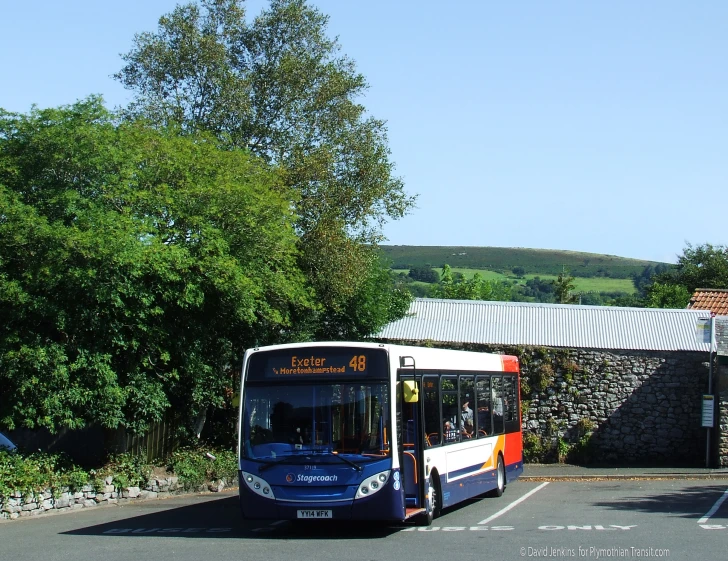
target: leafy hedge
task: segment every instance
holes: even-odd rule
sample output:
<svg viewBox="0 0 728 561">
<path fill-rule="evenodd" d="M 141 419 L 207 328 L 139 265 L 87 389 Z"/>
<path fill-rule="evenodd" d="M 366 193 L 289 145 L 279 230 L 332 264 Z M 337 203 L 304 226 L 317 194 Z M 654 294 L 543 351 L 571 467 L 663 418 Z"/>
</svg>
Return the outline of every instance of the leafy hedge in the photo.
<svg viewBox="0 0 728 561">
<path fill-rule="evenodd" d="M 65 456 L 57 454 L 34 453 L 26 456 L 16 452 L 0 451 L 0 499 L 8 496 L 19 490 L 24 496 L 33 495 L 50 488 L 54 495 L 58 495 L 64 487 L 76 492 L 91 480 L 90 474 L 70 462 Z"/>
<path fill-rule="evenodd" d="M 106 484 L 106 479 L 111 476 L 113 485 L 118 489 L 133 486 L 143 487 L 151 476 L 155 468 L 164 468 L 167 473 L 178 477 L 180 486 L 188 490 L 197 488 L 204 483 L 223 479 L 229 483 L 235 481 L 237 474 L 237 458 L 235 452 L 230 450 L 211 450 L 207 448 L 193 447 L 178 451 L 167 461 L 152 465 L 145 463 L 143 455 L 121 454 L 113 457 L 99 468 L 86 471 L 72 463 L 65 455 L 41 453 L 25 454 L 17 452 L 0 451 L 0 501 L 18 491 L 25 496 L 32 496 L 49 489 L 56 497 L 66 490 L 77 492 L 88 484 L 100 491 Z"/>
<path fill-rule="evenodd" d="M 237 457 L 232 451 L 204 451 L 193 448 L 187 448 L 174 453 L 170 459 L 167 469 L 179 477 L 179 484 L 186 489 L 193 489 L 208 481 L 224 480 L 228 482 L 236 480 L 238 466 Z"/>
</svg>

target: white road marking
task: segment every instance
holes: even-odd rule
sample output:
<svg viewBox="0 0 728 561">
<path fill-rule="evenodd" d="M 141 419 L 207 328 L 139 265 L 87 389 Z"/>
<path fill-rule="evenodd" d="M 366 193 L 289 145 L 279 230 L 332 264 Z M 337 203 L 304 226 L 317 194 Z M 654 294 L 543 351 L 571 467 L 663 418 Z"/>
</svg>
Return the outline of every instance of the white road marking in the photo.
<svg viewBox="0 0 728 561">
<path fill-rule="evenodd" d="M 478 523 L 480 525 L 488 524 L 491 521 L 497 518 L 503 514 L 507 512 L 525 500 L 532 495 L 546 486 L 550 482 L 544 482 L 521 497 L 506 507 L 502 509 L 496 513 Z"/>
<path fill-rule="evenodd" d="M 718 499 L 711 509 L 703 517 L 698 520 L 697 524 L 705 524 L 720 507 L 724 501 L 728 498 L 728 489 L 726 489 L 722 496 Z"/>
</svg>

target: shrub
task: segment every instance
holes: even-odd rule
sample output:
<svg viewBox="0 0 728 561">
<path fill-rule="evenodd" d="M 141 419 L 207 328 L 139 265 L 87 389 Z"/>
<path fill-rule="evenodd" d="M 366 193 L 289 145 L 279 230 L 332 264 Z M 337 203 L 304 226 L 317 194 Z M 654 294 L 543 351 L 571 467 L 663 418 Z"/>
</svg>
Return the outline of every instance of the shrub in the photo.
<svg viewBox="0 0 728 561">
<path fill-rule="evenodd" d="M 588 463 L 592 460 L 593 444 L 593 440 L 592 436 L 597 424 L 587 417 L 582 417 L 575 425 L 573 430 L 578 440 L 571 447 L 568 453 L 568 457 L 569 461 L 580 463 Z"/>
<path fill-rule="evenodd" d="M 118 488 L 123 488 L 133 486 L 143 486 L 149 479 L 152 473 L 152 467 L 145 462 L 146 454 L 143 452 L 137 455 L 130 453 L 124 453 L 113 456 L 99 473 L 102 477 L 105 474 L 113 475 L 113 484 Z"/>
<path fill-rule="evenodd" d="M 4 499 L 19 491 L 26 497 L 33 497 L 49 488 L 56 498 L 65 490 L 75 492 L 90 484 L 98 492 L 102 492 L 107 476 L 113 476 L 113 483 L 118 489 L 133 486 L 144 487 L 152 474 L 154 468 L 145 462 L 146 454 L 137 455 L 126 453 L 114 456 L 104 465 L 96 470 L 86 471 L 74 464 L 63 454 L 37 453 L 26 455 L 16 452 L 0 451 L 0 505 L 4 504 Z M 188 490 L 197 488 L 205 482 L 224 480 L 227 484 L 236 480 L 238 467 L 237 456 L 233 450 L 212 450 L 210 456 L 206 456 L 207 448 L 186 448 L 174 454 L 169 462 L 168 468 L 175 472 L 183 488 Z"/>
<path fill-rule="evenodd" d="M 210 475 L 210 480 L 224 480 L 228 483 L 235 481 L 238 475 L 238 461 L 237 454 L 231 450 L 224 450 L 215 453 L 216 459 L 213 463 Z"/>
<path fill-rule="evenodd" d="M 544 449 L 542 439 L 536 435 L 531 433 L 524 433 L 523 438 L 523 451 L 524 461 L 528 463 L 536 463 L 543 462 L 544 458 Z"/>
<path fill-rule="evenodd" d="M 576 431 L 580 438 L 584 436 L 590 436 L 596 428 L 596 423 L 587 417 L 581 417 L 577 422 L 574 427 Z"/>
<path fill-rule="evenodd" d="M 557 446 L 558 462 L 563 463 L 569 455 L 571 449 L 571 445 L 562 437 L 557 438 Z"/>
<path fill-rule="evenodd" d="M 33 496 L 49 488 L 55 497 L 66 488 L 76 491 L 88 483 L 89 479 L 89 474 L 71 462 L 68 457 L 62 454 L 35 453 L 26 456 L 16 452 L 0 451 L 0 499 L 9 496 L 14 492 L 19 491 L 26 497 Z"/>
<path fill-rule="evenodd" d="M 569 384 L 573 382 L 575 375 L 579 371 L 579 367 L 577 363 L 571 360 L 565 362 L 560 366 L 563 370 L 563 379 Z"/>
<path fill-rule="evenodd" d="M 530 410 L 531 402 L 530 400 L 522 400 L 521 403 L 521 412 L 522 422 L 528 419 L 529 414 Z"/>
<path fill-rule="evenodd" d="M 236 454 L 230 450 L 210 450 L 204 447 L 191 447 L 179 450 L 172 455 L 168 464 L 168 469 L 176 474 L 179 478 L 179 484 L 186 489 L 194 489 L 200 487 L 204 482 L 223 480 L 230 482 L 236 480 L 238 467 Z"/>
<path fill-rule="evenodd" d="M 208 460 L 200 450 L 187 448 L 179 450 L 173 454 L 169 461 L 167 468 L 178 476 L 180 485 L 186 490 L 197 488 L 205 481 L 207 465 Z"/>
<path fill-rule="evenodd" d="M 70 491 L 76 492 L 90 482 L 90 474 L 81 468 L 76 466 L 74 466 L 65 473 L 65 482 Z M 94 479 L 93 482 L 97 490 L 99 490 L 99 481 Z M 101 483 L 103 483 L 102 479 Z"/>
<path fill-rule="evenodd" d="M 538 392 L 542 392 L 552 385 L 554 380 L 555 375 L 553 367 L 548 363 L 543 363 L 533 371 L 530 377 L 530 381 L 533 388 L 535 388 Z"/>
<path fill-rule="evenodd" d="M 531 394 L 532 390 L 531 386 L 529 384 L 528 380 L 525 376 L 520 379 L 521 384 L 521 388 L 520 388 L 522 397 L 523 396 L 527 396 Z"/>
</svg>

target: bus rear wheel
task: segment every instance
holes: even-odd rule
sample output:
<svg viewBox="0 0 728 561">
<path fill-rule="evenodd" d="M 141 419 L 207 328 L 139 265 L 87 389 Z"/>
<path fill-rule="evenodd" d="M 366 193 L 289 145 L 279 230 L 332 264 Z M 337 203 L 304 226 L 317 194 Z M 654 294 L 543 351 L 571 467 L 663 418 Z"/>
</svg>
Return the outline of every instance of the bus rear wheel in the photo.
<svg viewBox="0 0 728 561">
<path fill-rule="evenodd" d="M 502 496 L 505 489 L 506 483 L 506 477 L 504 463 L 502 455 L 498 455 L 497 471 L 496 475 L 497 479 L 497 487 L 488 493 L 487 494 L 488 497 L 498 497 Z"/>
</svg>

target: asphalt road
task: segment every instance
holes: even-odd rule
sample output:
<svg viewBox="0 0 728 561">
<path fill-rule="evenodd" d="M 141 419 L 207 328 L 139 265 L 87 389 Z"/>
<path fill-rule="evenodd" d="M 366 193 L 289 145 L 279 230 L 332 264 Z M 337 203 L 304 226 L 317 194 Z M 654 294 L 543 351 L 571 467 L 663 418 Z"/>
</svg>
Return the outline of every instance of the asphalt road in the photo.
<svg viewBox="0 0 728 561">
<path fill-rule="evenodd" d="M 276 561 L 319 560 L 407 560 L 613 559 L 649 559 L 722 560 L 728 558 L 728 481 L 659 480 L 655 481 L 513 482 L 501 498 L 474 500 L 447 511 L 430 527 L 316 523 L 300 523 L 241 520 L 236 492 L 147 501 L 133 505 L 111 506 L 0 523 L 0 559 L 11 561 L 97 560 L 142 561 L 147 559 L 185 561 L 215 560 Z"/>
</svg>

